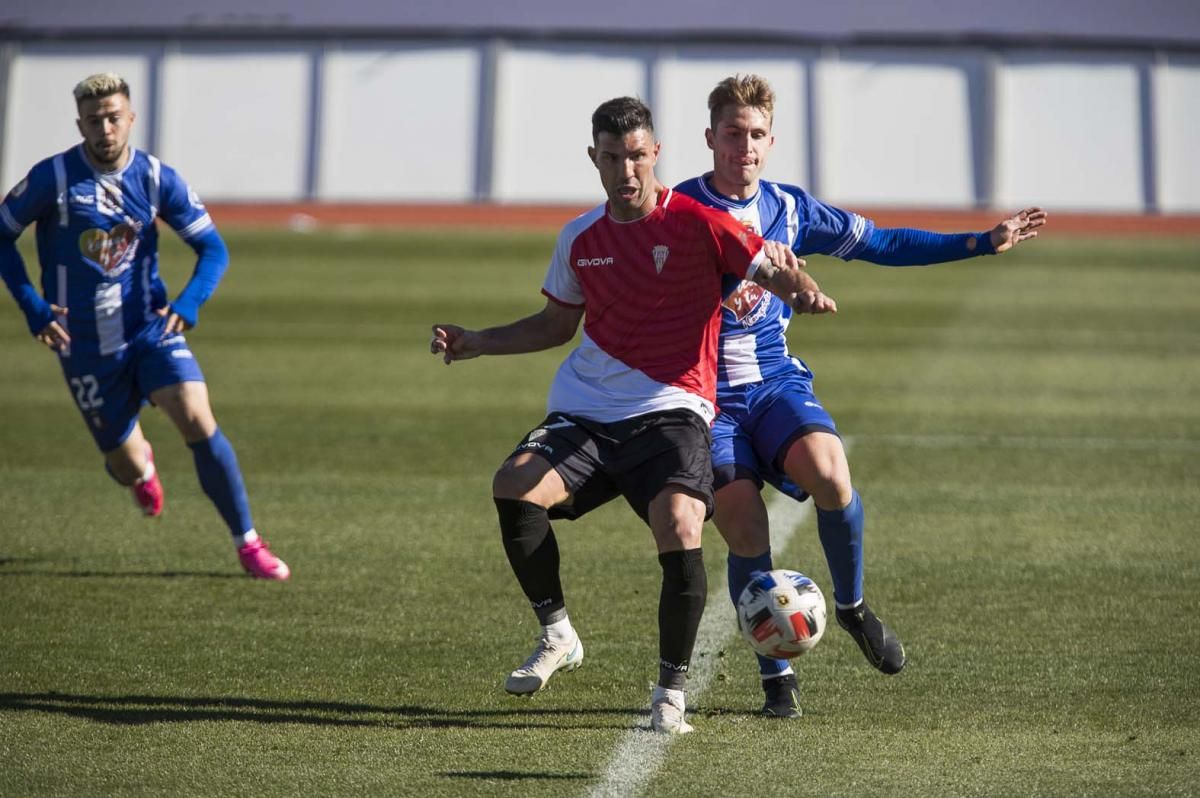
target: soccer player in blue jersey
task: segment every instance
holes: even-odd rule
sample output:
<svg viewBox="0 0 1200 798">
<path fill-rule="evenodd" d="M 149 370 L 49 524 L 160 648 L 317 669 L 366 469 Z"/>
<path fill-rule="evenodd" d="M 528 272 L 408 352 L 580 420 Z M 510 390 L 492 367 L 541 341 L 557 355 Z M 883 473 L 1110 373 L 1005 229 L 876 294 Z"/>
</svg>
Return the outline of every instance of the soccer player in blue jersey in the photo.
<svg viewBox="0 0 1200 798">
<path fill-rule="evenodd" d="M 791 314 L 787 306 L 754 284 L 726 277 L 718 366 L 718 415 L 713 428 L 715 523 L 728 545 L 728 584 L 734 603 L 754 572 L 772 569 L 768 517 L 760 491 L 766 481 L 800 502 L 811 495 L 816 509 L 818 531 L 831 573 L 838 624 L 852 635 L 869 662 L 884 673 L 898 673 L 907 660 L 901 640 L 871 610 L 863 598 L 863 506 L 852 484 L 846 454 L 833 420 L 812 391 L 812 374 L 804 362 L 789 353 L 784 335 Z M 676 189 L 708 205 L 725 210 L 765 238 L 786 243 L 799 255 L 816 253 L 892 266 L 922 265 L 1001 253 L 1037 235 L 1047 216 L 1041 208 L 1027 208 L 988 231 L 949 235 L 910 229 L 883 229 L 860 215 L 821 203 L 798 187 L 760 179 L 773 139 L 774 92 L 760 76 L 746 75 L 722 80 L 709 95 L 710 124 L 705 136 L 713 155 L 713 171 L 680 184 Z M 800 717 L 797 679 L 788 661 L 759 658 L 765 696 L 763 715 L 785 718 Z"/>
<path fill-rule="evenodd" d="M 35 338 L 56 352 L 66 382 L 114 480 L 130 489 L 138 506 L 151 518 L 162 513 L 164 495 L 151 450 L 139 424 L 140 409 L 147 400 L 162 409 L 179 429 L 192 452 L 200 484 L 230 529 L 241 566 L 255 578 L 286 580 L 290 568 L 271 552 L 255 530 L 236 454 L 213 417 L 204 377 L 182 333 L 196 325 L 200 306 L 211 296 L 228 265 L 228 252 L 202 202 L 177 173 L 153 156 L 128 146 L 134 119 L 127 82 L 110 72 L 86 78 L 74 88 L 82 143 L 38 163 L 0 204 L 0 275 L 20 307 Z M 197 254 L 196 270 L 183 291 L 172 301 L 158 272 L 158 218 L 174 229 Z M 41 293 L 31 282 L 15 242 L 28 225 L 34 224 L 41 272 Z"/>
</svg>

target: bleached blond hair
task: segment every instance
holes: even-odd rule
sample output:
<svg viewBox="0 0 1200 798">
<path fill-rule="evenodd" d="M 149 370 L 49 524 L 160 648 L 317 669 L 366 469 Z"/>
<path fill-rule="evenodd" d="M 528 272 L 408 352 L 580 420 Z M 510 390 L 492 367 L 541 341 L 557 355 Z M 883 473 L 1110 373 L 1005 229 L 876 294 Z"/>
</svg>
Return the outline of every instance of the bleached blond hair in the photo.
<svg viewBox="0 0 1200 798">
<path fill-rule="evenodd" d="M 719 115 L 726 106 L 747 107 L 760 109 L 772 123 L 775 98 L 775 93 L 766 80 L 760 76 L 753 74 L 729 76 L 722 81 L 709 93 L 708 106 L 710 110 L 710 125 L 715 129 Z"/>
<path fill-rule="evenodd" d="M 81 81 L 74 87 L 73 92 L 77 105 L 85 100 L 101 98 L 120 93 L 129 98 L 130 94 L 128 83 L 120 76 L 111 72 L 94 74 Z"/>
</svg>

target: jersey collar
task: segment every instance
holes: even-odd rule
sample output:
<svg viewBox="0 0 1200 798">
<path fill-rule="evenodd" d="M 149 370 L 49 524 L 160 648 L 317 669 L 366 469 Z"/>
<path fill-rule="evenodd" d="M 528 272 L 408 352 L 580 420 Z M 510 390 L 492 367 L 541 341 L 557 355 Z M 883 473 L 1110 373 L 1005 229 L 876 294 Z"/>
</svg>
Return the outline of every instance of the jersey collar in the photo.
<svg viewBox="0 0 1200 798">
<path fill-rule="evenodd" d="M 131 145 L 129 145 L 129 157 L 125 165 L 119 169 L 109 172 L 105 172 L 99 171 L 88 157 L 82 141 L 74 148 L 78 151 L 78 155 L 88 169 L 90 169 L 96 179 L 104 178 L 107 179 L 119 178 L 133 165 L 138 151 Z"/>
<path fill-rule="evenodd" d="M 709 204 L 732 209 L 744 209 L 752 206 L 757 203 L 762 191 L 762 180 L 759 181 L 759 187 L 753 195 L 743 200 L 732 199 L 716 191 L 709 182 L 714 172 L 710 171 L 703 174 L 697 181 Z"/>
<path fill-rule="evenodd" d="M 655 206 L 648 212 L 642 216 L 631 220 L 620 220 L 613 216 L 611 212 L 611 202 L 605 201 L 605 215 L 610 222 L 621 225 L 639 223 L 653 216 L 662 208 L 667 206 L 674 194 L 674 189 L 664 186 L 663 190 L 659 192 Z"/>
</svg>

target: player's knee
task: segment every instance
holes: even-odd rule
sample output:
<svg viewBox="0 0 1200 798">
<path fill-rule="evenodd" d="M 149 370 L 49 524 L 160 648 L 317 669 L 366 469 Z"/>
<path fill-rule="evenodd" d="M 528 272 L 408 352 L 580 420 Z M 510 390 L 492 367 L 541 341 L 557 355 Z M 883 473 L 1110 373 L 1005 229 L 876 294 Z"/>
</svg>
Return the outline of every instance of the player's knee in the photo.
<svg viewBox="0 0 1200 798">
<path fill-rule="evenodd" d="M 839 441 L 831 436 L 809 436 L 795 444 L 789 452 L 785 461 L 785 470 L 788 476 L 813 498 L 815 504 L 823 509 L 839 509 L 847 505 L 852 500 L 853 490 L 848 466 Z"/>
<path fill-rule="evenodd" d="M 193 416 L 189 415 L 181 420 L 178 426 L 186 442 L 195 443 L 207 440 L 215 434 L 217 426 L 211 415 L 207 418 L 200 416 Z"/>
<path fill-rule="evenodd" d="M 766 552 L 769 547 L 769 532 L 766 526 L 760 528 L 752 525 L 726 523 L 716 525 L 730 552 L 741 557 L 754 557 Z"/>
<path fill-rule="evenodd" d="M 652 502 L 649 513 L 649 521 L 660 552 L 682 549 L 686 550 L 700 547 L 704 520 L 704 504 L 701 500 L 683 501 L 678 499 L 668 502 L 658 499 Z"/>
<path fill-rule="evenodd" d="M 853 498 L 853 488 L 848 475 L 834 471 L 819 474 L 814 480 L 814 484 L 807 489 L 817 506 L 822 509 L 837 510 L 849 505 Z"/>
<path fill-rule="evenodd" d="M 149 399 L 170 418 L 188 443 L 201 442 L 211 437 L 217 431 L 217 423 L 208 399 L 207 386 L 202 382 L 188 382 L 167 386 L 152 393 Z"/>
<path fill-rule="evenodd" d="M 732 553 L 738 556 L 750 557 L 765 553 L 769 547 L 769 521 L 758 484 L 748 479 L 738 479 L 723 486 L 715 492 L 714 523 Z"/>
<path fill-rule="evenodd" d="M 493 476 L 493 497 L 499 499 L 513 499 L 530 502 L 548 508 L 565 501 L 571 497 L 562 480 L 551 464 L 542 458 L 525 453 L 521 453 L 505 462 Z"/>
<path fill-rule="evenodd" d="M 494 498 L 520 500 L 538 503 L 536 494 L 540 475 L 536 470 L 526 465 L 516 465 L 512 461 L 508 461 L 497 470 L 493 477 L 492 489 Z"/>
<path fill-rule="evenodd" d="M 691 523 L 690 520 L 680 524 L 677 528 L 677 537 L 683 548 L 687 550 L 700 548 L 702 543 L 702 524 Z"/>
<path fill-rule="evenodd" d="M 493 497 L 501 499 L 521 499 L 525 490 L 522 489 L 522 480 L 509 463 L 505 463 L 494 473 L 492 484 Z"/>
<path fill-rule="evenodd" d="M 731 552 L 738 556 L 755 556 L 769 548 L 769 523 L 765 515 L 761 518 L 754 512 L 745 512 L 746 506 L 723 503 L 718 496 L 717 508 L 714 518 L 715 525 Z"/>
</svg>

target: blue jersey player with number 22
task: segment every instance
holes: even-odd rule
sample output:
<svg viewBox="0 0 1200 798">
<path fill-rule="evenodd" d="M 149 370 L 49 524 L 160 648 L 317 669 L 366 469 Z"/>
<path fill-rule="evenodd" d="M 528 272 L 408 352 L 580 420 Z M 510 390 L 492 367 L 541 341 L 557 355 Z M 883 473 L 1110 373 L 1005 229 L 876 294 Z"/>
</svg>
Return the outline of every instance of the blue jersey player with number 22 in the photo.
<svg viewBox="0 0 1200 798">
<path fill-rule="evenodd" d="M 159 516 L 164 506 L 163 487 L 139 422 L 140 409 L 147 400 L 161 408 L 178 428 L 192 453 L 200 484 L 229 528 L 242 567 L 255 578 L 287 580 L 290 568 L 271 552 L 254 528 L 241 472 L 234 450 L 213 418 L 204 377 L 182 333 L 196 325 L 199 308 L 213 293 L 228 264 L 228 251 L 199 198 L 173 169 L 127 143 L 134 120 L 128 84 L 117 75 L 106 73 L 88 77 L 74 88 L 81 144 L 37 163 L 0 204 L 0 274 L 24 314 L 32 335 L 56 353 L 66 381 L 114 480 L 130 489 L 136 503 L 147 517 Z M 174 229 L 198 255 L 194 274 L 182 292 L 171 302 L 158 269 L 158 218 Z M 32 285 L 15 243 L 30 224 L 36 225 L 36 246 L 41 269 L 41 293 Z"/>
</svg>

